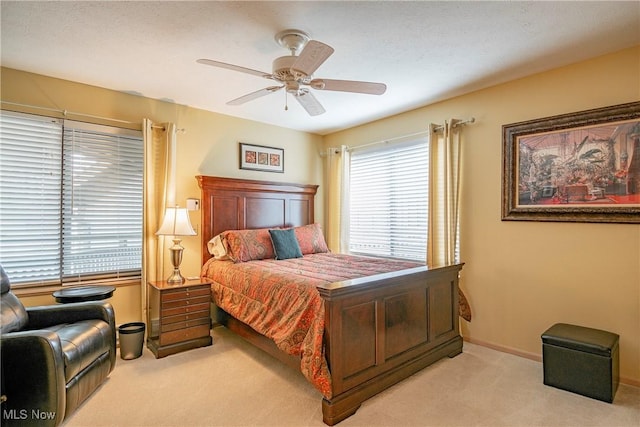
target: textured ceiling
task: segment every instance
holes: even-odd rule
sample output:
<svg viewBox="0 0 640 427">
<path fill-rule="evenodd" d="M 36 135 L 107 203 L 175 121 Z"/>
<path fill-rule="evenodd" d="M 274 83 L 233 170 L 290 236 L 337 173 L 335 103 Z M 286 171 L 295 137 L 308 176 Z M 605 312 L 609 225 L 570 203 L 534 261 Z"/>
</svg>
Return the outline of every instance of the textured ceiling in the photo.
<svg viewBox="0 0 640 427">
<path fill-rule="evenodd" d="M 423 106 L 440 100 L 640 44 L 640 2 L 580 2 L 458 2 L 412 1 L 340 2 L 311 1 L 299 2 L 174 2 L 74 1 L 15 2 L 1 1 L 1 60 L 3 66 L 155 98 L 252 120 L 320 134 L 324 134 Z M 271 61 L 289 53 L 274 41 L 274 34 L 286 28 L 297 28 L 336 49 L 334 53 L 316 72 L 314 77 L 381 82 L 388 84 L 387 92 L 380 96 L 321 91 L 313 92 L 328 112 L 312 118 L 290 96 L 286 112 L 284 90 L 238 106 L 228 106 L 225 102 L 274 83 L 259 77 L 195 63 L 198 58 L 208 58 L 271 73 Z"/>
</svg>

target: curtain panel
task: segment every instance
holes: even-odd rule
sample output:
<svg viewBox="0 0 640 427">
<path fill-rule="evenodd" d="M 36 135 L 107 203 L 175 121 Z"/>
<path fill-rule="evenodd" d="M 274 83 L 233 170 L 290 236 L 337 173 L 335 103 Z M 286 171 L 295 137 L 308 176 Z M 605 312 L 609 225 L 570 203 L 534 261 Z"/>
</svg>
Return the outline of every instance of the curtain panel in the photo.
<svg viewBox="0 0 640 427">
<path fill-rule="evenodd" d="M 441 132 L 435 132 L 436 125 L 431 123 L 429 147 L 430 151 L 429 204 L 429 221 L 427 243 L 427 266 L 434 267 L 456 263 L 460 215 L 462 161 L 460 127 L 455 128 L 455 124 L 460 120 L 453 119 L 446 121 Z"/>
<path fill-rule="evenodd" d="M 427 240 L 427 266 L 436 267 L 459 262 L 459 237 L 463 151 L 462 153 L 461 127 L 455 125 L 462 120 L 452 119 L 445 122 L 441 132 L 436 131 L 437 125 L 431 124 L 429 133 L 430 137 L 429 146 L 430 151 L 429 180 L 429 222 Z M 463 291 L 459 288 L 459 316 L 470 322 L 472 318 L 471 308 Z"/>
<path fill-rule="evenodd" d="M 162 280 L 165 276 L 164 271 L 165 247 L 164 236 L 155 236 L 162 221 L 166 206 L 175 206 L 176 142 L 176 126 L 172 123 L 154 124 L 150 119 L 143 119 L 144 154 L 144 180 L 143 189 L 144 193 L 143 220 L 143 252 L 142 269 L 143 281 L 141 300 L 143 305 L 142 309 L 143 319 L 147 318 L 147 285 L 148 281 Z"/>
<path fill-rule="evenodd" d="M 349 221 L 349 172 L 350 156 L 347 145 L 339 148 L 328 148 L 325 154 L 325 188 L 327 189 L 325 195 L 325 212 L 326 226 L 325 235 L 329 249 L 334 252 L 341 253 L 348 253 Z"/>
</svg>

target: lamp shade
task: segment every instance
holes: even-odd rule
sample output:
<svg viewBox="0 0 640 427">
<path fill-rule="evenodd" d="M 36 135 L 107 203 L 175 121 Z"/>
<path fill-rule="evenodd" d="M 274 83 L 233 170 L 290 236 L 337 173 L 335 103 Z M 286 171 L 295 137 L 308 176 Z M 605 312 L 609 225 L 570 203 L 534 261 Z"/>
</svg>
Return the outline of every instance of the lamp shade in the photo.
<svg viewBox="0 0 640 427">
<path fill-rule="evenodd" d="M 185 208 L 181 208 L 177 207 L 166 208 L 166 209 L 162 225 L 156 233 L 156 235 L 188 236 L 197 234 L 193 228 L 190 222 L 188 210 Z"/>
</svg>

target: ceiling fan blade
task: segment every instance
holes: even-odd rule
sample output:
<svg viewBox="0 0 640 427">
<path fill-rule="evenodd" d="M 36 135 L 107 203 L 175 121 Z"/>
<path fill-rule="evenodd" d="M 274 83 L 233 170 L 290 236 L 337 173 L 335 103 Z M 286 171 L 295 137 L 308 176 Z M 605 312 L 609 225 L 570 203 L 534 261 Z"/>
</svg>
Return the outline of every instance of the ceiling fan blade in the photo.
<svg viewBox="0 0 640 427">
<path fill-rule="evenodd" d="M 313 95 L 311 92 L 305 89 L 301 89 L 295 97 L 297 100 L 307 112 L 310 116 L 315 116 L 323 114 L 325 110 L 319 102 Z"/>
<path fill-rule="evenodd" d="M 312 88 L 320 90 L 337 91 L 361 93 L 365 94 L 380 95 L 384 94 L 386 90 L 386 85 L 382 83 L 343 80 L 323 79 L 313 79 L 309 84 Z"/>
<path fill-rule="evenodd" d="M 201 64 L 213 66 L 241 72 L 266 78 L 272 78 L 272 75 L 268 73 L 239 66 L 222 62 L 206 59 L 199 59 L 195 61 Z"/>
<path fill-rule="evenodd" d="M 317 69 L 335 50 L 331 47 L 318 41 L 312 40 L 307 43 L 298 57 L 291 67 L 290 72 L 297 78 L 311 76 Z"/>
<path fill-rule="evenodd" d="M 279 90 L 285 86 L 271 86 L 248 94 L 227 102 L 227 105 L 240 105 L 250 101 L 269 94 Z"/>
</svg>

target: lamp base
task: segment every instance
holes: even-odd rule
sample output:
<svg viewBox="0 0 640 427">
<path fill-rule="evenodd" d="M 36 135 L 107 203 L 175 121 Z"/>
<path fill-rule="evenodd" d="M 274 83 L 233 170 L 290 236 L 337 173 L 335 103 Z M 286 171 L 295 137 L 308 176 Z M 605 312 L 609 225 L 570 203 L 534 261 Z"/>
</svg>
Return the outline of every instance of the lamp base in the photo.
<svg viewBox="0 0 640 427">
<path fill-rule="evenodd" d="M 173 272 L 170 277 L 166 280 L 169 285 L 179 285 L 183 284 L 186 280 L 181 274 L 178 268 L 175 268 Z"/>
<path fill-rule="evenodd" d="M 179 267 L 182 261 L 183 247 L 180 245 L 181 239 L 176 237 L 173 239 L 174 245 L 170 248 L 171 254 L 171 258 L 172 264 L 174 268 L 173 272 L 169 278 L 167 279 L 167 283 L 171 285 L 180 285 L 185 282 L 185 278 L 180 274 Z"/>
</svg>

